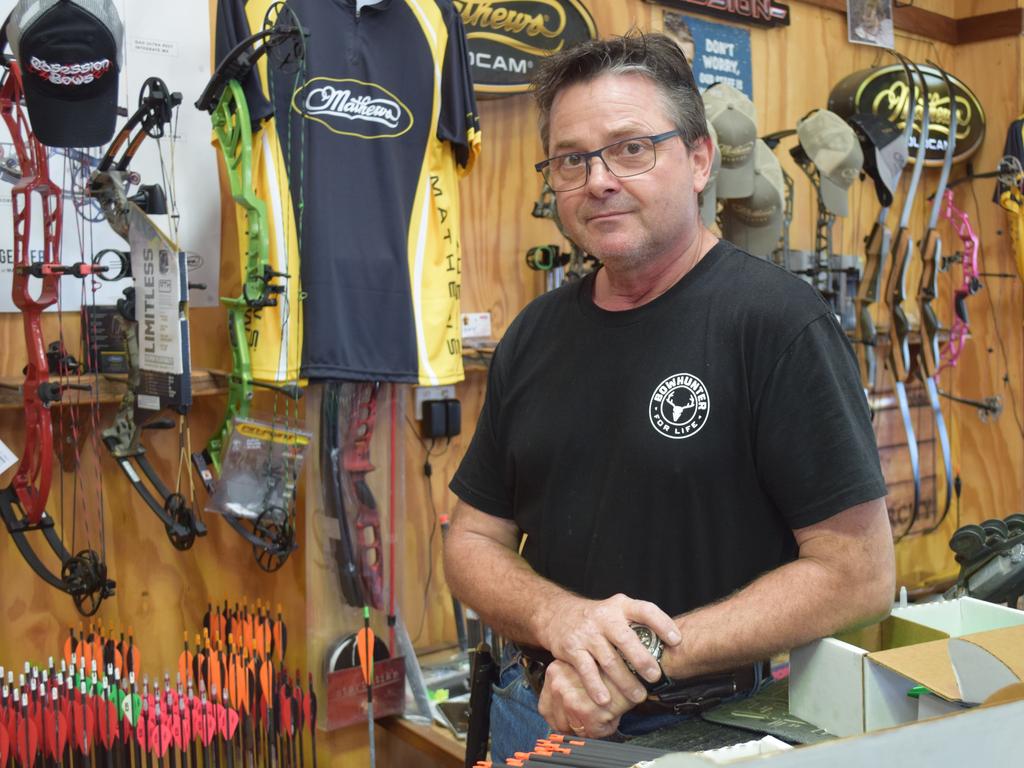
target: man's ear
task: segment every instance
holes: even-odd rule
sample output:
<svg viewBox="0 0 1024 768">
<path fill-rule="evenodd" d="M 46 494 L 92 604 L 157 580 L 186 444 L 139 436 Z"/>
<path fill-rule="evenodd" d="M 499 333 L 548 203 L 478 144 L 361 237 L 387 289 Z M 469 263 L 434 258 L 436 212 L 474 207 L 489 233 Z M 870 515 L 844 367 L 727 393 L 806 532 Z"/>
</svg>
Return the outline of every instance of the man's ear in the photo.
<svg viewBox="0 0 1024 768">
<path fill-rule="evenodd" d="M 707 185 L 709 180 L 714 156 L 714 149 L 710 136 L 706 136 L 693 145 L 688 151 L 695 192 L 702 192 Z"/>
</svg>

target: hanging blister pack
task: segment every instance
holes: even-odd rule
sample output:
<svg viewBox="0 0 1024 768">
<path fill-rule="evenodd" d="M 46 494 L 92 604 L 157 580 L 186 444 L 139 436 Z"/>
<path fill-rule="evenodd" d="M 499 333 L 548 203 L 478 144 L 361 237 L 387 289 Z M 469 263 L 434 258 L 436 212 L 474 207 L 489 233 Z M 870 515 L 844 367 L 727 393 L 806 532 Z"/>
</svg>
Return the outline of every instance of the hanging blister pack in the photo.
<svg viewBox="0 0 1024 768">
<path fill-rule="evenodd" d="M 214 493 L 209 499 L 205 510 L 225 515 L 260 521 L 268 525 L 291 524 L 289 511 L 293 508 L 298 479 L 311 436 L 308 432 L 256 420 L 239 418 L 235 420 L 223 458 L 221 476 Z"/>
</svg>

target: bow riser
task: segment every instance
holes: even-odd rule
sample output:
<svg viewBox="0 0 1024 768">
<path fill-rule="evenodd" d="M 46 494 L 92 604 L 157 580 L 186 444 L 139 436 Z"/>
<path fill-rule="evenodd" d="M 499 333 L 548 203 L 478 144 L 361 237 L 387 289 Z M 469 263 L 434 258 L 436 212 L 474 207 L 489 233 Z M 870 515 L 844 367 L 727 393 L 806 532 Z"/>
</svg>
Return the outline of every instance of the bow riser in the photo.
<svg viewBox="0 0 1024 768">
<path fill-rule="evenodd" d="M 884 223 L 888 209 L 885 208 L 875 223 L 866 241 L 865 275 L 858 289 L 858 295 L 856 299 L 857 313 L 857 338 L 861 341 L 860 354 L 858 359 L 861 375 L 862 384 L 866 390 L 874 387 L 876 379 L 877 355 L 876 357 L 877 330 L 870 308 L 878 299 L 880 295 L 883 275 L 890 251 L 892 235 Z"/>
<path fill-rule="evenodd" d="M 28 360 L 22 392 L 26 424 L 25 447 L 12 486 L 29 525 L 39 525 L 44 515 L 52 479 L 53 433 L 49 406 L 58 390 L 51 387 L 42 328 L 42 312 L 57 302 L 60 273 L 51 269 L 60 265 L 59 242 L 61 227 L 61 192 L 50 179 L 45 149 L 32 133 L 21 105 L 23 95 L 18 64 L 12 63 L 0 92 L 0 113 L 11 134 L 21 171 L 21 179 L 12 187 L 12 208 L 14 224 L 14 268 L 12 280 L 12 300 L 22 313 L 26 353 Z M 44 244 L 42 261 L 36 264 L 40 287 L 36 295 L 32 295 L 30 278 L 33 265 L 30 249 L 32 194 L 38 194 L 42 209 Z"/>
<path fill-rule="evenodd" d="M 364 593 L 373 609 L 382 609 L 384 605 L 383 596 L 383 562 L 379 511 L 366 479 L 368 474 L 376 469 L 370 460 L 370 449 L 376 421 L 378 384 L 358 384 L 355 389 L 342 458 L 342 465 L 349 480 L 356 507 L 354 523 L 357 533 L 357 560 Z"/>
<path fill-rule="evenodd" d="M 267 217 L 267 204 L 258 198 L 253 190 L 252 151 L 253 135 L 247 106 L 241 85 L 235 80 L 230 80 L 227 85 L 212 115 L 213 128 L 226 164 L 232 197 L 245 211 L 245 228 L 247 240 L 245 250 L 246 277 L 243 287 L 243 296 L 250 307 L 271 306 L 277 303 L 271 295 L 281 292 L 270 285 L 266 275 L 269 271 L 269 237 L 266 225 Z"/>
<path fill-rule="evenodd" d="M 45 347 L 42 335 L 40 311 L 34 310 L 24 316 L 24 329 L 26 346 L 29 356 L 25 380 L 22 386 L 26 428 L 25 447 L 22 461 L 12 483 L 30 523 L 38 523 L 45 510 L 52 478 L 53 435 L 50 402 L 42 397 L 48 393 L 49 375 L 44 351 Z"/>
<path fill-rule="evenodd" d="M 910 363 L 909 338 L 910 323 L 902 304 L 906 297 L 906 277 L 907 267 L 912 257 L 914 248 L 908 229 L 902 227 L 897 234 L 893 249 L 894 261 L 890 273 L 889 292 L 891 315 L 890 332 L 890 362 L 893 376 L 900 382 L 907 380 Z"/>
<path fill-rule="evenodd" d="M 981 284 L 978 278 L 978 260 L 979 241 L 966 212 L 955 206 L 953 189 L 946 189 L 943 198 L 942 217 L 949 221 L 963 245 L 963 253 L 961 258 L 962 278 L 961 285 L 954 292 L 954 314 L 948 342 L 942 350 L 941 361 L 935 376 L 948 367 L 956 367 L 970 331 L 966 299 L 980 290 Z"/>
<path fill-rule="evenodd" d="M 921 376 L 928 378 L 933 377 L 937 371 L 939 359 L 939 338 L 942 327 L 931 301 L 937 296 L 937 265 L 942 263 L 942 239 L 935 230 L 930 229 L 922 243 L 922 273 L 918 298 L 921 316 L 920 330 L 921 342 L 918 361 L 921 368 Z"/>
<path fill-rule="evenodd" d="M 245 330 L 245 313 L 246 305 L 244 300 L 222 298 L 221 303 L 228 307 L 228 323 L 229 339 L 232 355 L 232 372 L 228 378 L 228 399 L 225 419 L 213 437 L 208 441 L 207 452 L 215 472 L 219 475 L 221 468 L 222 453 L 227 444 L 235 419 L 248 417 L 254 395 L 254 386 L 251 374 L 251 358 Z"/>
</svg>

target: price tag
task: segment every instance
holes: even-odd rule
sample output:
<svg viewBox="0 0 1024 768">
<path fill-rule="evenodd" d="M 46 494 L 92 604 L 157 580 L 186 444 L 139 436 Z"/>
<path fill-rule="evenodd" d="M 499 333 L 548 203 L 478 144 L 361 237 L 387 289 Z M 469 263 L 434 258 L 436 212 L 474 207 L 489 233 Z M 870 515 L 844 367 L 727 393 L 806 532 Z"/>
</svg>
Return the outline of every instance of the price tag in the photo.
<svg viewBox="0 0 1024 768">
<path fill-rule="evenodd" d="M 18 457 L 0 440 L 0 473 L 2 473 L 14 465 L 18 462 Z"/>
</svg>

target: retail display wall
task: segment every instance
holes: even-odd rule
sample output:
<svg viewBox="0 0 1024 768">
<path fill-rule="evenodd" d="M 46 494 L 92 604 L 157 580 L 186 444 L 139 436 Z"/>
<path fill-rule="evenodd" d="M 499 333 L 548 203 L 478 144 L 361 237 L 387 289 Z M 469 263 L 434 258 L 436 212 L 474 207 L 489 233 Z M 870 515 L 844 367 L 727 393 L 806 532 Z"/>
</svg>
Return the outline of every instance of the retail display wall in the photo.
<svg viewBox="0 0 1024 768">
<path fill-rule="evenodd" d="M 97 619 L 105 625 L 133 627 L 138 643 L 171 668 L 180 648 L 182 628 L 198 626 L 208 603 L 232 594 L 282 605 L 290 620 L 292 664 L 316 672 L 321 661 L 307 657 L 304 639 L 322 607 L 307 607 L 306 558 L 308 547 L 302 523 L 298 527 L 298 551 L 274 574 L 263 573 L 253 560 L 250 546 L 208 514 L 209 534 L 186 553 L 171 548 L 160 523 L 143 505 L 107 455 L 64 481 L 88 499 L 104 495 L 107 553 L 118 582 L 117 595 L 105 603 Z M 942 388 L 970 398 L 1002 397 L 1001 416 L 982 422 L 972 407 L 942 403 L 951 430 L 954 464 L 964 487 L 959 503 L 938 533 L 927 540 L 907 537 L 896 549 L 902 580 L 956 574 L 946 542 L 956 525 L 1020 511 L 1024 474 L 1024 443 L 1017 418 L 1024 418 L 1024 283 L 1017 277 L 1002 210 L 991 203 L 991 181 L 959 186 L 958 202 L 970 212 L 981 238 L 983 270 L 996 276 L 982 278 L 985 288 L 970 304 L 972 334 L 953 380 L 942 379 Z M 475 171 L 462 182 L 462 312 L 490 312 L 494 337 L 498 339 L 519 310 L 543 289 L 543 276 L 527 268 L 523 257 L 531 246 L 560 241 L 551 222 L 529 215 L 541 186 L 532 164 L 543 157 L 530 96 L 480 100 L 483 151 Z M 462 434 L 431 451 L 432 477 L 423 475 L 426 446 L 407 421 L 398 431 L 404 462 L 405 523 L 401 533 L 398 599 L 409 631 L 420 649 L 436 648 L 455 639 L 450 598 L 444 585 L 437 515 L 451 512 L 455 501 L 446 488 L 473 431 L 486 386 L 486 357 L 466 351 L 467 379 L 456 387 L 463 414 Z M 830 88 L 844 76 L 882 60 L 876 49 L 848 44 L 843 3 L 790 1 L 792 25 L 774 29 L 751 28 L 753 95 L 761 134 L 791 127 L 812 108 L 825 106 Z M 1020 35 L 956 45 L 897 29 L 896 48 L 916 61 L 933 60 L 970 86 L 985 108 L 989 133 L 972 164 L 977 171 L 994 169 L 1001 155 L 1006 126 L 1024 109 L 1023 54 Z M 0 535 L 4 582 L 0 595 L 0 659 L 17 660 L 56 646 L 68 628 L 81 620 L 68 599 L 42 582 L 26 567 L 9 537 Z M 590 0 L 588 5 L 600 35 L 661 28 L 662 6 L 636 0 Z M 229 367 L 224 309 L 192 308 L 194 368 L 222 371 Z M 877 207 L 870 184 L 858 182 L 851 189 L 851 215 L 838 228 L 837 247 L 844 253 L 859 253 Z M 24 361 L 21 319 L 12 313 L 0 315 L 0 380 L 17 386 Z M 813 204 L 809 185 L 784 153 L 778 153 L 798 186 L 791 239 L 796 247 L 810 248 L 813 234 Z M 354 727 L 325 736 L 320 743 L 325 765 L 355 764 L 366 751 L 365 730 Z M 1018 8 L 1017 0 L 917 0 L 914 6 L 956 19 Z M 196 398 L 190 427 L 198 448 L 223 416 L 222 389 Z M 222 295 L 234 292 L 238 250 L 230 205 L 222 213 Z M 149 435 L 150 459 L 169 473 L 179 460 L 176 431 Z M 0 430 L 7 445 L 20 446 L 24 429 L 22 413 L 13 398 L 0 409 Z M 319 504 L 319 477 L 314 460 L 307 464 L 298 503 L 300 518 Z M 948 321 L 953 272 L 940 275 L 940 315 Z M 920 195 L 910 226 L 923 232 L 927 205 Z M 77 318 L 65 317 L 65 335 L 77 339 Z M 937 171 L 928 169 L 922 182 L 924 190 L 935 187 Z M 557 397 L 586 397 L 585 382 L 576 391 L 551 394 Z M 117 405 L 114 399 L 102 406 L 101 418 L 108 419 Z M 385 475 L 370 480 L 385 498 Z M 943 240 L 954 245 L 957 237 L 943 224 Z M 48 318 L 44 328 L 55 338 L 57 324 Z M 326 213 L 313 206 L 306 215 Z"/>
</svg>

